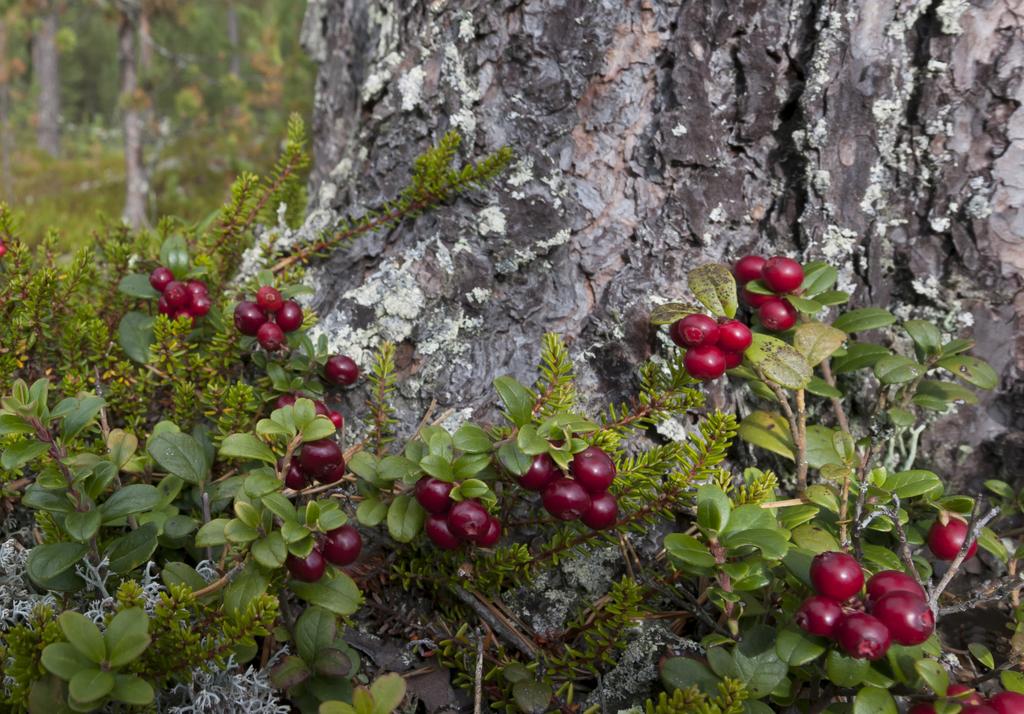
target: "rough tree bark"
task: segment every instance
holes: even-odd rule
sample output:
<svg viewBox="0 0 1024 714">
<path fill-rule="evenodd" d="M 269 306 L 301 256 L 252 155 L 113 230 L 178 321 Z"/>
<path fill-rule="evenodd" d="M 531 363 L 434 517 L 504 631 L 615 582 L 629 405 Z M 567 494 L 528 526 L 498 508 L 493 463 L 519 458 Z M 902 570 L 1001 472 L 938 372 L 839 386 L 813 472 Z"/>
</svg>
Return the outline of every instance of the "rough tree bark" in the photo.
<svg viewBox="0 0 1024 714">
<path fill-rule="evenodd" d="M 119 63 L 125 163 L 125 204 L 122 216 L 126 223 L 135 228 L 147 225 L 146 202 L 148 191 L 148 182 L 142 152 L 144 118 L 139 103 L 137 40 L 140 11 L 136 2 L 121 3 L 118 34 L 118 59 Z"/>
<path fill-rule="evenodd" d="M 60 144 L 60 102 L 59 63 L 57 42 L 58 22 L 58 9 L 55 1 L 51 0 L 41 4 L 36 33 L 33 38 L 32 51 L 33 72 L 37 89 L 37 145 L 43 151 L 54 157 L 59 156 Z"/>
<path fill-rule="evenodd" d="M 567 335 L 592 395 L 621 399 L 634 391 L 632 366 L 648 356 L 657 342 L 646 320 L 652 303 L 685 296 L 685 272 L 702 261 L 733 259 L 749 251 L 782 252 L 836 261 L 857 303 L 888 305 L 901 316 L 935 318 L 950 332 L 967 330 L 1002 377 L 1001 387 L 978 405 L 942 421 L 919 453 L 947 474 L 1016 475 L 1024 461 L 1024 338 L 1019 327 L 1024 308 L 1024 170 L 1023 3 L 1018 0 L 705 0 L 450 0 L 446 1 L 310 0 L 303 39 L 319 66 L 313 122 L 315 158 L 310 225 L 325 225 L 337 211 L 360 211 L 392 196 L 406 179 L 413 157 L 447 129 L 459 129 L 473 154 L 510 144 L 520 158 L 511 173 L 490 192 L 338 251 L 319 272 L 317 305 L 334 346 L 358 353 L 382 338 L 398 340 L 404 348 L 406 416 L 412 425 L 432 397 L 443 406 L 482 408 L 491 398 L 490 379 L 503 372 L 529 378 L 540 334 L 551 329 Z M 716 384 L 714 400 L 728 406 L 731 398 Z"/>
</svg>

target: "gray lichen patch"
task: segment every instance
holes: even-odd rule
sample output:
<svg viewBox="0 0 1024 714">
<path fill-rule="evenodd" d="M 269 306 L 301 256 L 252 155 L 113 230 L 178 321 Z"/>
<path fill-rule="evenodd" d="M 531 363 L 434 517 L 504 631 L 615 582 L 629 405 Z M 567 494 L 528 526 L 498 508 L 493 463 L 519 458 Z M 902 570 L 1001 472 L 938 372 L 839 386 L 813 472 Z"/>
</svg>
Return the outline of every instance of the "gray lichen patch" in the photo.
<svg viewBox="0 0 1024 714">
<path fill-rule="evenodd" d="M 653 695 L 658 688 L 659 679 L 658 662 L 663 655 L 683 651 L 701 652 L 700 644 L 678 637 L 661 624 L 653 622 L 641 622 L 626 635 L 630 645 L 618 656 L 617 665 L 603 677 L 605 708 L 619 709 L 642 702 Z M 602 704 L 601 693 L 595 690 L 586 698 L 584 708 Z"/>
</svg>

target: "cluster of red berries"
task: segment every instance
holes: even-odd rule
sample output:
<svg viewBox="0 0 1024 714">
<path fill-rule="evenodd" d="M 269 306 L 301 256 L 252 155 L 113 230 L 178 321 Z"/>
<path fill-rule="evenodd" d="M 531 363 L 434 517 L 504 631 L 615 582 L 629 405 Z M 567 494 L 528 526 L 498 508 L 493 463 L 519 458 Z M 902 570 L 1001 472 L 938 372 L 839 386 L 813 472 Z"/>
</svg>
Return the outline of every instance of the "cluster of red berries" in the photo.
<svg viewBox="0 0 1024 714">
<path fill-rule="evenodd" d="M 198 280 L 191 280 L 186 283 L 175 280 L 172 270 L 162 266 L 152 271 L 149 277 L 149 284 L 162 295 L 158 301 L 158 312 L 174 319 L 185 317 L 194 323 L 195 319 L 207 315 L 212 305 L 206 284 Z"/>
<path fill-rule="evenodd" d="M 800 263 L 792 259 L 781 256 L 776 256 L 769 259 L 752 255 L 741 258 L 734 266 L 734 275 L 742 287 L 742 297 L 749 306 L 757 311 L 759 321 L 766 330 L 777 332 L 788 330 L 796 324 L 797 311 L 784 296 L 798 291 L 804 280 L 804 272 Z M 744 286 L 755 280 L 758 280 L 775 295 L 766 295 L 752 292 Z"/>
<path fill-rule="evenodd" d="M 238 303 L 234 312 L 234 322 L 237 329 L 244 335 L 255 336 L 265 350 L 273 352 L 282 348 L 285 341 L 285 333 L 293 332 L 301 327 L 303 322 L 303 312 L 299 304 L 291 300 L 284 300 L 280 292 L 272 286 L 261 286 L 257 292 L 255 302 L 245 300 Z"/>
<path fill-rule="evenodd" d="M 845 652 L 854 658 L 876 660 L 884 656 L 893 642 L 907 646 L 921 644 L 934 632 L 934 615 L 928 605 L 924 591 L 914 578 L 902 572 L 893 570 L 878 572 L 867 581 L 865 609 L 859 609 L 861 602 L 846 603 L 859 594 L 865 584 L 864 573 L 855 559 L 844 552 L 824 552 L 813 558 L 810 570 L 810 579 L 817 594 L 805 600 L 795 615 L 796 624 L 810 634 L 834 639 Z"/>
<path fill-rule="evenodd" d="M 616 498 L 607 492 L 616 475 L 616 468 L 611 458 L 598 447 L 590 446 L 574 456 L 569 465 L 569 477 L 565 476 L 553 459 L 546 453 L 535 455 L 527 472 L 518 479 L 519 485 L 525 489 L 541 493 L 543 506 L 552 515 L 561 520 L 569 521 L 578 519 L 593 530 L 602 530 L 614 524 L 619 516 Z"/>
<path fill-rule="evenodd" d="M 694 378 L 706 381 L 716 379 L 726 371 L 741 364 L 744 352 L 752 344 L 752 333 L 746 325 L 738 320 L 726 318 L 715 319 L 707 315 L 696 313 L 681 318 L 670 326 L 669 334 L 674 343 L 687 349 L 684 359 L 684 369 Z"/>
<path fill-rule="evenodd" d="M 323 576 L 327 563 L 337 566 L 348 566 L 357 559 L 362 549 L 362 539 L 357 529 L 348 523 L 325 534 L 304 559 L 289 553 L 284 564 L 295 579 L 307 582 L 316 582 Z"/>
<path fill-rule="evenodd" d="M 1024 714 L 1024 695 L 1016 692 L 1002 691 L 985 700 L 975 689 L 962 684 L 950 684 L 947 689 L 946 696 L 961 705 L 960 714 Z M 908 714 L 937 714 L 934 706 L 930 703 L 920 703 L 908 709 Z"/>
<path fill-rule="evenodd" d="M 968 524 L 957 518 L 949 518 L 946 523 L 942 523 L 941 519 L 935 521 L 928 532 L 928 546 L 937 559 L 951 561 L 955 559 L 969 534 Z M 976 540 L 968 548 L 965 559 L 973 557 L 978 549 Z"/>
<path fill-rule="evenodd" d="M 464 543 L 472 543 L 480 547 L 493 547 L 501 537 L 501 523 L 496 517 L 492 516 L 480 502 L 474 499 L 455 501 L 450 495 L 456 485 L 431 477 L 424 477 L 417 482 L 414 493 L 418 502 L 429 514 L 424 525 L 424 532 L 434 545 L 444 550 L 454 550 Z"/>
<path fill-rule="evenodd" d="M 296 490 L 302 490 L 314 481 L 323 484 L 332 484 L 342 479 L 345 471 L 345 463 L 342 451 L 335 441 L 328 439 L 321 439 L 303 444 L 297 456 L 291 459 L 285 478 L 286 487 Z"/>
</svg>

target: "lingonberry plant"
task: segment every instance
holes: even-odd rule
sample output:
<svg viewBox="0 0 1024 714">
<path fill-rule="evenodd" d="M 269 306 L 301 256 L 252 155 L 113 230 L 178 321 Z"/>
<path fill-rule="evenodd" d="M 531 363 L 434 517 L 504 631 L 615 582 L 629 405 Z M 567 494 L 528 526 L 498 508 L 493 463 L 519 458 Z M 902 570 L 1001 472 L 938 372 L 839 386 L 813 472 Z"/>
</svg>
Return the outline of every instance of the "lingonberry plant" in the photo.
<svg viewBox="0 0 1024 714">
<path fill-rule="evenodd" d="M 1 545 L 0 630 L 0 705 L 14 711 L 159 710 L 210 674 L 257 677 L 281 705 L 301 712 L 383 714 L 403 705 L 404 678 L 380 670 L 419 656 L 451 671 L 454 683 L 497 711 L 597 713 L 625 681 L 628 662 L 656 662 L 664 692 L 643 691 L 631 702 L 649 712 L 716 714 L 750 712 L 1021 712 L 1024 621 L 1017 545 L 1000 514 L 1019 510 L 1019 496 L 1007 482 L 989 481 L 997 507 L 989 508 L 917 463 L 920 436 L 931 419 L 995 385 L 993 370 L 969 354 L 972 342 L 872 306 L 836 313 L 848 300 L 831 265 L 748 255 L 732 266 L 700 265 L 688 277 L 697 304 L 660 304 L 650 317 L 669 337 L 637 374 L 635 399 L 601 406 L 599 395 L 580 394 L 568 345 L 555 334 L 544 335 L 535 379 L 495 378 L 493 409 L 472 420 L 430 410 L 413 424 L 399 424 L 393 403 L 402 377 L 396 345 L 381 342 L 369 356 L 337 354 L 310 331 L 318 320 L 302 281 L 304 266 L 356 235 L 396 223 L 494 178 L 510 161 L 506 150 L 456 170 L 457 135 L 449 135 L 417 161 L 410 184 L 393 203 L 282 253 L 254 244 L 254 221 L 293 216 L 306 162 L 300 128 L 293 124 L 283 157 L 269 178 L 242 176 L 219 219 L 196 228 L 165 220 L 150 234 L 115 228 L 65 264 L 51 260 L 53 239 L 32 250 L 19 241 L 9 213 L 0 210 L 0 342 L 0 481 L 15 536 Z M 995 604 L 1008 630 L 995 649 L 962 637 L 948 625 L 956 615 Z M 365 655 L 368 622 L 410 641 L 388 666 Z M 705 384 L 722 378 L 745 416 L 705 408 Z M 572 576 L 592 596 L 566 603 L 542 588 Z M 543 598 L 545 630 L 510 604 L 532 596 Z M 580 563 L 613 562 L 603 585 Z M 664 623 L 665 641 L 645 639 L 653 623 Z"/>
<path fill-rule="evenodd" d="M 906 321 L 901 327 L 913 349 L 912 355 L 863 339 L 898 322 L 886 309 L 866 307 L 823 318 L 850 296 L 834 289 L 838 271 L 825 263 L 800 264 L 787 258 L 744 257 L 733 266 L 705 265 L 690 273 L 690 288 L 704 308 L 683 304 L 659 305 L 652 318 L 656 324 L 667 324 L 672 341 L 692 350 L 701 349 L 700 339 L 679 340 L 680 330 L 705 309 L 721 319 L 734 319 L 739 309 L 737 283 L 754 319 L 752 343 L 728 374 L 768 406 L 746 415 L 738 429 L 739 438 L 793 465 L 785 480 L 792 498 L 769 492 L 753 500 L 728 476 L 697 488 L 695 532 L 667 536 L 666 549 L 680 573 L 703 577 L 710 585 L 704 597 L 721 615 L 708 621 L 705 658 L 676 657 L 663 662 L 662 677 L 671 688 L 697 682 L 709 694 L 714 683 L 736 678 L 746 686 L 748 712 L 770 705 L 819 711 L 852 704 L 852 711 L 897 711 L 898 698 L 916 713 L 994 710 L 1019 704 L 1024 680 L 1017 672 L 1024 649 L 1013 643 L 1000 663 L 982 643 L 968 642 L 969 657 L 957 658 L 944 647 L 942 619 L 1008 597 L 1014 608 L 1006 625 L 1020 631 L 1018 560 L 1024 551 L 989 528 L 999 517 L 999 507 L 985 509 L 981 498 L 950 493 L 938 474 L 916 466 L 918 438 L 932 418 L 959 403 L 976 401 L 970 387 L 992 389 L 997 379 L 989 365 L 969 355 L 970 340 L 944 337 L 938 327 L 922 321 Z M 980 549 L 986 553 L 987 576 L 976 591 L 953 598 L 947 589 Z M 850 414 L 846 390 L 864 385 L 875 396 L 874 405 Z M 991 489 L 1011 500 L 999 481 Z M 1006 692 L 991 686 L 998 676 Z"/>
</svg>

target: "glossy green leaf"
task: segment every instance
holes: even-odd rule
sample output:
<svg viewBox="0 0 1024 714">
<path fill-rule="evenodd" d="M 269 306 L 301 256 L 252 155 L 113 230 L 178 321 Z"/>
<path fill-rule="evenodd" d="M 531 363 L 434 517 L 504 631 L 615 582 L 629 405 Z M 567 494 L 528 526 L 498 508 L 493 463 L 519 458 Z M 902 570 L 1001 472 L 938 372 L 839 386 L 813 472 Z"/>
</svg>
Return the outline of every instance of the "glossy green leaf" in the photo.
<svg viewBox="0 0 1024 714">
<path fill-rule="evenodd" d="M 69 642 L 77 651 L 95 664 L 103 663 L 107 652 L 103 638 L 96 624 L 77 611 L 67 610 L 62 613 L 58 619 L 61 629 Z"/>
<path fill-rule="evenodd" d="M 919 659 L 914 663 L 914 667 L 917 673 L 932 690 L 937 696 L 945 696 L 949 682 L 947 671 L 937 661 L 930 659 Z"/>
<path fill-rule="evenodd" d="M 653 307 L 650 313 L 649 320 L 653 325 L 668 325 L 674 323 L 687 315 L 697 313 L 702 313 L 703 309 L 699 306 L 688 303 L 669 302 Z"/>
<path fill-rule="evenodd" d="M 803 665 L 814 660 L 826 651 L 826 647 L 819 638 L 813 637 L 799 630 L 792 628 L 787 628 L 779 631 L 776 643 L 776 651 L 779 657 L 791 667 L 795 667 Z"/>
<path fill-rule="evenodd" d="M 147 445 L 147 451 L 163 469 L 189 483 L 195 485 L 203 482 L 207 474 L 207 462 L 201 446 L 195 438 L 188 434 L 177 432 L 163 432 L 151 438 Z"/>
<path fill-rule="evenodd" d="M 716 561 L 706 545 L 689 535 L 678 533 L 673 533 L 665 537 L 665 547 L 670 557 L 682 563 L 703 568 L 713 567 Z"/>
<path fill-rule="evenodd" d="M 872 686 L 867 686 L 859 690 L 854 699 L 853 714 L 898 714 L 899 711 L 892 696 L 887 690 Z"/>
<path fill-rule="evenodd" d="M 75 540 L 82 542 L 86 542 L 95 535 L 98 530 L 101 523 L 102 517 L 100 512 L 96 510 L 82 512 L 76 511 L 68 514 L 65 519 L 64 524 L 65 531 Z"/>
<path fill-rule="evenodd" d="M 880 345 L 869 343 L 850 342 L 847 346 L 844 354 L 833 359 L 832 370 L 834 374 L 843 374 L 874 366 L 881 358 L 891 354 L 890 350 Z"/>
<path fill-rule="evenodd" d="M 846 333 L 831 326 L 817 321 L 812 321 L 798 325 L 793 334 L 794 346 L 799 353 L 803 355 L 809 365 L 815 366 L 828 357 L 841 347 L 848 337 Z"/>
<path fill-rule="evenodd" d="M 787 389 L 799 389 L 805 387 L 812 377 L 812 370 L 803 356 L 794 348 L 780 339 L 759 333 L 754 333 L 752 345 L 745 352 L 745 358 L 768 379 Z"/>
<path fill-rule="evenodd" d="M 111 692 L 115 684 L 114 676 L 108 672 L 94 668 L 80 671 L 69 681 L 69 695 L 75 700 L 82 702 L 91 702 L 101 699 Z"/>
<path fill-rule="evenodd" d="M 154 343 L 153 318 L 143 313 L 135 311 L 130 311 L 123 316 L 118 326 L 118 341 L 125 354 L 133 361 L 142 364 L 148 363 L 150 355 L 150 346 Z"/>
<path fill-rule="evenodd" d="M 739 437 L 749 443 L 785 457 L 791 460 L 795 460 L 795 450 L 786 419 L 780 414 L 761 411 L 754 411 L 742 420 L 738 432 Z"/>
<path fill-rule="evenodd" d="M 62 574 L 71 570 L 88 553 L 88 547 L 80 543 L 53 543 L 34 546 L 29 552 L 26 569 L 31 579 L 37 584 L 45 588 L 51 587 L 50 582 Z"/>
<path fill-rule="evenodd" d="M 134 675 L 116 674 L 114 686 L 109 695 L 113 700 L 135 706 L 144 706 L 153 701 L 155 695 L 152 686 L 140 677 Z"/>
<path fill-rule="evenodd" d="M 218 454 L 223 458 L 235 458 L 247 460 L 259 460 L 276 466 L 277 458 L 271 449 L 254 435 L 250 433 L 236 433 L 228 436 L 222 441 Z"/>
<path fill-rule="evenodd" d="M 473 423 L 467 422 L 462 425 L 453 435 L 453 439 L 455 447 L 466 453 L 489 453 L 492 447 L 492 443 L 486 431 Z"/>
<path fill-rule="evenodd" d="M 409 543 L 421 532 L 426 515 L 424 510 L 415 499 L 407 495 L 400 495 L 393 501 L 388 510 L 387 521 L 388 532 L 393 539 L 401 543 Z"/>
<path fill-rule="evenodd" d="M 329 569 L 318 582 L 310 583 L 293 580 L 289 581 L 289 589 L 299 597 L 313 605 L 317 605 L 339 615 L 350 615 L 357 610 L 362 601 L 362 596 L 355 582 L 346 574 L 335 569 Z"/>
<path fill-rule="evenodd" d="M 74 646 L 68 642 L 57 642 L 47 645 L 44 649 L 41 656 L 41 662 L 47 670 L 65 680 L 70 680 L 77 672 L 95 667 L 95 663 L 83 654 Z"/>
<path fill-rule="evenodd" d="M 145 611 L 140 608 L 130 608 L 118 612 L 110 622 L 104 635 L 106 649 L 109 654 L 109 662 L 112 667 L 121 667 L 136 659 L 145 651 L 149 644 L 150 638 L 148 633 L 149 619 Z"/>
<path fill-rule="evenodd" d="M 731 271 L 727 265 L 713 263 L 702 265 L 688 272 L 688 284 L 691 291 L 694 295 L 713 315 L 721 317 L 734 317 L 738 306 L 736 283 Z"/>
<path fill-rule="evenodd" d="M 873 369 L 876 376 L 883 385 L 900 384 L 911 381 L 924 373 L 925 369 L 920 363 L 900 355 L 890 355 L 881 358 L 875 364 Z"/>
<path fill-rule="evenodd" d="M 661 680 L 666 690 L 671 691 L 678 689 L 685 689 L 696 684 L 701 691 L 710 695 L 717 695 L 718 689 L 719 677 L 700 661 L 687 657 L 678 656 L 665 659 L 661 665 L 660 670 Z"/>
<path fill-rule="evenodd" d="M 534 398 L 530 391 L 511 376 L 505 376 L 494 379 L 494 385 L 504 404 L 510 420 L 517 426 L 523 426 L 531 421 Z"/>
<path fill-rule="evenodd" d="M 883 327 L 895 323 L 896 319 L 889 311 L 879 308 L 868 307 L 850 310 L 839 317 L 833 322 L 833 326 L 848 333 L 862 332 Z"/>
<path fill-rule="evenodd" d="M 727 495 L 716 485 L 698 486 L 696 499 L 697 503 L 697 522 L 703 528 L 713 531 L 717 531 L 725 527 L 728 521 L 731 508 L 731 504 Z"/>
<path fill-rule="evenodd" d="M 146 563 L 156 550 L 158 543 L 158 525 L 152 522 L 145 524 L 123 536 L 116 539 L 108 545 L 106 553 L 110 560 L 110 567 L 113 572 L 124 574 Z"/>
<path fill-rule="evenodd" d="M 999 377 L 988 363 L 978 358 L 966 355 L 958 355 L 941 359 L 937 364 L 960 379 L 981 389 L 990 390 L 994 389 L 999 383 Z"/>
<path fill-rule="evenodd" d="M 147 484 L 131 484 L 117 489 L 99 508 L 104 523 L 111 523 L 129 515 L 145 512 L 158 506 L 162 499 L 160 491 L 154 486 Z"/>
</svg>

